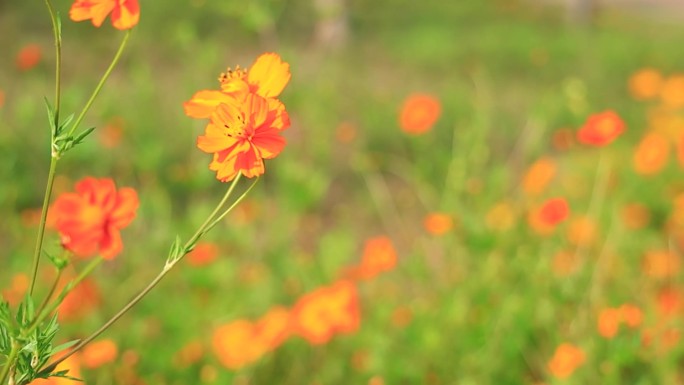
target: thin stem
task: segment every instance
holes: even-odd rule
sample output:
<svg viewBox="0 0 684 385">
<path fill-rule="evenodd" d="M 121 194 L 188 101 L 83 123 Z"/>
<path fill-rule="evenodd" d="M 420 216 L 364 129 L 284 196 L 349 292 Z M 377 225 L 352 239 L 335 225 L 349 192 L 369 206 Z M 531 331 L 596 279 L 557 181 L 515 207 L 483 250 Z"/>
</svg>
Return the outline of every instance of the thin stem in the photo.
<svg viewBox="0 0 684 385">
<path fill-rule="evenodd" d="M 13 339 L 11 349 L 4 367 L 0 373 L 0 384 L 4 384 L 8 383 L 8 378 L 10 374 L 11 368 L 15 365 L 15 361 L 19 353 L 20 349 L 18 344 Z"/>
<path fill-rule="evenodd" d="M 41 215 L 34 253 L 32 275 L 29 292 L 29 295 L 33 295 L 42 248 L 43 243 L 49 205 L 52 192 L 58 159 L 52 156 L 51 160 L 43 203 Z"/>
<path fill-rule="evenodd" d="M 208 229 L 215 225 L 216 220 L 215 218 L 230 197 L 236 186 L 242 174 L 238 174 L 224 196 L 216 207 L 194 234 L 185 244 L 182 254 L 176 258 L 167 262 L 159 274 L 121 309 L 96 331 L 73 347 L 70 351 L 40 371 L 42 373 L 51 373 L 59 364 L 99 336 L 117 321 L 149 293 L 184 256 L 188 254 L 192 247 Z M 245 198 L 246 192 L 236 201 L 240 201 Z M 223 213 L 219 218 L 222 218 L 227 213 Z M 232 209 L 235 205 L 235 203 L 228 209 Z"/>
<path fill-rule="evenodd" d="M 59 268 L 57 272 L 57 274 L 53 283 L 48 293 L 45 298 L 41 304 L 37 309 L 35 313 L 36 314 L 40 315 L 45 308 L 48 304 L 55 292 L 62 275 L 63 269 Z"/>
<path fill-rule="evenodd" d="M 70 130 L 67 136 L 71 137 L 84 118 L 86 114 L 90 108 L 119 60 L 130 36 L 132 30 L 127 30 L 121 43 L 112 61 L 100 80 L 83 109 L 75 121 Z"/>
<path fill-rule="evenodd" d="M 218 223 L 240 203 L 248 194 L 256 184 L 260 178 L 257 177 L 251 185 L 247 188 L 243 194 L 235 200 L 231 206 L 227 209 L 218 217 L 208 225 L 205 231 L 207 231 L 214 227 Z"/>
<path fill-rule="evenodd" d="M 56 14 L 52 5 L 51 0 L 45 0 L 46 5 L 51 18 L 55 43 L 56 68 L 55 69 L 55 108 L 54 121 L 55 127 L 59 127 L 59 118 L 61 94 L 61 33 Z"/>
</svg>

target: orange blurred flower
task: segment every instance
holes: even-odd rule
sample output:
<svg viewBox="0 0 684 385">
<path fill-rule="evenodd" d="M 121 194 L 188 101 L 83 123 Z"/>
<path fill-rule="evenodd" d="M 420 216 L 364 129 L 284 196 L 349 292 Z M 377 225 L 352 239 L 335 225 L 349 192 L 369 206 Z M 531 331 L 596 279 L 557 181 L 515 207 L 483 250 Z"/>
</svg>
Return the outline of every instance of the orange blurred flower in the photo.
<svg viewBox="0 0 684 385">
<path fill-rule="evenodd" d="M 619 311 L 621 315 L 622 320 L 626 323 L 628 327 L 633 328 L 637 328 L 642 324 L 643 318 L 643 314 L 642 310 L 638 307 L 632 304 L 624 304 L 619 307 Z"/>
<path fill-rule="evenodd" d="M 676 146 L 677 158 L 680 166 L 684 168 L 684 132 L 683 132 L 676 141 Z"/>
<path fill-rule="evenodd" d="M 437 98 L 431 95 L 418 93 L 409 96 L 404 102 L 401 108 L 399 119 L 400 127 L 404 132 L 415 135 L 422 134 L 430 130 L 441 114 L 441 103 Z"/>
<path fill-rule="evenodd" d="M 351 333 L 358 329 L 360 322 L 360 309 L 356 287 L 352 282 L 341 280 L 332 285 L 320 288 L 300 298 L 292 310 L 292 325 L 294 333 L 301 336 L 314 345 L 323 344 L 329 341 L 335 333 Z"/>
<path fill-rule="evenodd" d="M 16 65 L 19 70 L 26 71 L 31 69 L 38 65 L 42 57 L 41 48 L 38 44 L 28 44 L 20 49 L 17 55 L 16 60 Z"/>
<path fill-rule="evenodd" d="M 615 140 L 619 135 L 623 133 L 625 129 L 625 125 L 621 118 L 612 110 L 607 111 L 589 116 L 586 122 L 578 132 L 577 137 L 580 142 L 588 145 L 597 146 L 604 146 Z"/>
<path fill-rule="evenodd" d="M 102 299 L 99 288 L 92 279 L 86 278 L 73 288 L 58 307 L 58 320 L 61 322 L 81 318 L 96 309 L 101 303 Z"/>
<path fill-rule="evenodd" d="M 553 356 L 547 365 L 549 372 L 554 376 L 560 379 L 564 379 L 570 377 L 575 370 L 585 362 L 586 358 L 585 353 L 579 348 L 569 343 L 564 343 L 558 346 Z"/>
<path fill-rule="evenodd" d="M 188 261 L 190 265 L 198 267 L 207 265 L 212 263 L 217 257 L 219 253 L 219 248 L 216 244 L 207 242 L 203 242 L 197 244 L 194 248 L 187 256 Z"/>
<path fill-rule="evenodd" d="M 90 343 L 84 347 L 81 355 L 82 359 L 81 361 L 84 367 L 91 369 L 94 369 L 107 364 L 114 362 L 118 355 L 118 346 L 112 339 L 104 339 L 103 340 Z"/>
<path fill-rule="evenodd" d="M 570 243 L 577 246 L 588 246 L 595 242 L 597 238 L 597 225 L 592 219 L 586 216 L 578 216 L 570 221 L 567 230 L 567 238 Z"/>
<path fill-rule="evenodd" d="M 9 287 L 2 290 L 1 294 L 3 299 L 13 306 L 17 305 L 21 302 L 29 287 L 29 277 L 25 274 L 17 274 L 12 277 Z"/>
<path fill-rule="evenodd" d="M 71 20 L 76 21 L 91 20 L 94 27 L 100 27 L 107 16 L 111 14 L 111 21 L 113 26 L 120 30 L 124 30 L 131 29 L 139 23 L 140 11 L 138 0 L 75 0 L 70 9 L 69 14 Z"/>
<path fill-rule="evenodd" d="M 4 91 L 0 90 L 0 108 L 2 108 L 4 106 L 6 97 Z"/>
<path fill-rule="evenodd" d="M 662 170 L 667 163 L 669 156 L 670 147 L 667 139 L 654 132 L 651 132 L 645 135 L 637 147 L 634 154 L 633 161 L 634 168 L 637 173 L 644 175 L 654 174 Z"/>
<path fill-rule="evenodd" d="M 553 133 L 552 140 L 553 147 L 557 150 L 562 151 L 568 150 L 574 146 L 575 134 L 573 129 L 567 128 L 560 128 Z"/>
<path fill-rule="evenodd" d="M 597 325 L 598 331 L 601 336 L 607 339 L 611 339 L 614 338 L 619 330 L 620 323 L 622 319 L 622 314 L 618 309 L 612 308 L 606 308 L 599 313 Z"/>
<path fill-rule="evenodd" d="M 624 206 L 621 211 L 621 215 L 623 222 L 625 226 L 631 229 L 638 229 L 642 228 L 648 224 L 650 220 L 650 212 L 647 207 L 642 204 L 638 203 L 629 203 Z"/>
<path fill-rule="evenodd" d="M 56 371 L 66 371 L 66 376 L 77 378 L 82 378 L 81 373 L 81 356 L 79 353 L 75 353 L 67 358 L 57 366 Z M 82 382 L 59 377 L 50 377 L 47 379 L 37 379 L 30 383 L 32 384 L 43 385 L 73 385 L 82 384 Z"/>
<path fill-rule="evenodd" d="M 453 228 L 454 224 L 453 218 L 449 214 L 438 212 L 433 212 L 425 216 L 423 223 L 425 230 L 429 233 L 433 235 L 438 236 L 443 235 L 447 233 Z"/>
<path fill-rule="evenodd" d="M 211 116 L 210 122 L 207 126 L 204 135 L 198 137 L 197 145 L 200 150 L 215 154 L 209 168 L 217 173 L 216 177 L 224 183 L 235 178 L 239 172 L 248 177 L 259 176 L 265 172 L 263 159 L 270 159 L 275 157 L 282 151 L 287 141 L 279 134 L 290 125 L 282 104 L 273 99 L 266 99 L 255 94 L 249 94 L 244 103 L 223 103 L 219 105 Z"/>
<path fill-rule="evenodd" d="M 657 309 L 660 316 L 665 318 L 669 318 L 681 314 L 684 309 L 684 299 L 681 290 L 669 287 L 660 291 L 657 296 Z"/>
<path fill-rule="evenodd" d="M 678 256 L 674 252 L 667 250 L 651 250 L 646 253 L 643 260 L 642 267 L 645 274 L 653 278 L 660 279 L 676 276 L 679 272 L 681 267 L 681 262 Z"/>
<path fill-rule="evenodd" d="M 684 107 L 684 75 L 678 74 L 666 79 L 661 89 L 660 97 L 663 103 L 669 107 L 675 108 L 679 108 Z"/>
<path fill-rule="evenodd" d="M 663 81 L 663 77 L 658 70 L 651 68 L 644 68 L 634 73 L 629 79 L 628 86 L 631 95 L 634 99 L 641 100 L 653 99 L 659 95 Z"/>
<path fill-rule="evenodd" d="M 274 307 L 255 323 L 245 320 L 237 320 L 220 327 L 213 333 L 213 345 L 214 351 L 223 365 L 231 369 L 238 369 L 259 359 L 263 354 L 276 348 L 286 339 L 290 331 L 290 312 L 282 307 Z"/>
<path fill-rule="evenodd" d="M 195 118 L 210 118 L 217 106 L 223 103 L 234 103 L 236 99 L 239 101 L 245 98 L 247 94 L 252 93 L 268 99 L 276 98 L 282 91 L 289 81 L 291 76 L 288 63 L 282 61 L 279 55 L 274 53 L 264 53 L 257 58 L 249 70 L 244 70 L 237 66 L 235 70 L 228 68 L 227 72 L 220 75 L 219 79 L 221 90 L 203 90 L 194 94 L 190 100 L 184 103 L 184 109 L 187 116 Z M 280 104 L 285 125 L 289 127 L 289 120 L 281 104 L 277 102 L 272 105 Z"/>
<path fill-rule="evenodd" d="M 563 198 L 554 198 L 546 201 L 541 207 L 539 211 L 539 215 L 542 221 L 547 224 L 553 226 L 563 221 L 568 218 L 569 212 L 569 207 L 566 200 Z"/>
<path fill-rule="evenodd" d="M 396 266 L 397 260 L 397 254 L 392 242 L 387 236 L 380 236 L 368 239 L 365 243 L 360 264 L 348 269 L 346 276 L 351 279 L 370 279 L 382 272 L 391 270 Z"/>
<path fill-rule="evenodd" d="M 98 252 L 104 259 L 112 259 L 122 250 L 123 246 L 119 231 L 128 225 L 134 219 L 139 202 L 136 191 L 128 187 L 117 190 L 113 180 L 106 178 L 99 179 L 88 177 L 76 183 L 76 193 L 65 193 L 59 196 L 50 209 L 51 222 L 61 235 L 62 246 L 80 257 L 87 257 Z"/>
<path fill-rule="evenodd" d="M 122 118 L 118 117 L 115 117 L 108 122 L 105 126 L 98 130 L 99 136 L 99 140 L 103 147 L 108 148 L 113 148 L 119 145 L 122 139 L 123 135 L 124 122 Z"/>
<path fill-rule="evenodd" d="M 204 354 L 204 347 L 200 341 L 194 340 L 184 345 L 174 356 L 174 363 L 184 368 L 199 362 Z"/>
<path fill-rule="evenodd" d="M 523 190 L 526 194 L 534 196 L 541 194 L 556 174 L 556 163 L 550 158 L 546 157 L 542 157 L 532 164 L 524 176 L 522 184 Z"/>
</svg>

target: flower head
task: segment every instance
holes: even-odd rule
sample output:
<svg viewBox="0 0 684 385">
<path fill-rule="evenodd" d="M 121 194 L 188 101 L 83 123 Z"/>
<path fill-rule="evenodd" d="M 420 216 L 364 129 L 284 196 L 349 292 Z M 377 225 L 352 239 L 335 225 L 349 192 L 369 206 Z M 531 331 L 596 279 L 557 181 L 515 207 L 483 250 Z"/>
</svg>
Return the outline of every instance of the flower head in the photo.
<svg viewBox="0 0 684 385">
<path fill-rule="evenodd" d="M 408 97 L 403 104 L 400 112 L 399 121 L 401 129 L 407 133 L 417 135 L 422 134 L 430 130 L 441 114 L 441 104 L 439 100 L 432 95 L 424 94 L 415 94 Z"/>
<path fill-rule="evenodd" d="M 218 105 L 212 116 L 203 136 L 198 136 L 197 147 L 204 152 L 215 154 L 209 168 L 217 173 L 217 179 L 224 182 L 232 180 L 239 172 L 248 177 L 258 176 L 264 173 L 264 160 L 276 157 L 282 150 L 287 142 L 279 133 L 289 126 L 289 118 L 282 104 L 274 99 L 266 99 L 255 94 L 249 94 L 243 103 L 235 101 Z"/>
<path fill-rule="evenodd" d="M 587 120 L 583 127 L 579 130 L 577 135 L 579 141 L 585 144 L 599 147 L 604 146 L 610 143 L 625 131 L 625 125 L 621 118 L 613 111 L 609 110 L 597 114 L 591 115 Z"/>
<path fill-rule="evenodd" d="M 351 279 L 370 279 L 382 272 L 391 270 L 396 266 L 397 260 L 397 253 L 390 238 L 383 236 L 380 236 L 368 239 L 365 243 L 363 252 L 360 264 L 349 268 L 345 275 Z"/>
<path fill-rule="evenodd" d="M 16 60 L 16 67 L 22 71 L 26 71 L 31 69 L 38 65 L 42 57 L 41 48 L 38 44 L 30 44 L 21 48 L 17 55 Z"/>
<path fill-rule="evenodd" d="M 69 13 L 71 20 L 76 21 L 91 20 L 94 27 L 100 27 L 107 16 L 111 14 L 112 25 L 119 30 L 124 30 L 133 28 L 138 23 L 140 15 L 138 0 L 75 0 L 71 7 Z"/>
<path fill-rule="evenodd" d="M 586 356 L 583 350 L 570 343 L 564 343 L 558 346 L 553 356 L 547 366 L 550 373 L 554 376 L 560 379 L 564 379 L 570 377 L 575 370 L 585 362 Z"/>
<path fill-rule="evenodd" d="M 282 61 L 279 55 L 275 53 L 265 53 L 257 58 L 250 69 L 242 69 L 238 66 L 234 69 L 230 69 L 219 75 L 220 90 L 203 90 L 198 92 L 188 101 L 184 103 L 185 114 L 194 118 L 209 118 L 220 104 L 244 100 L 248 94 L 255 94 L 264 98 L 273 99 L 280 94 L 289 81 L 291 76 L 288 63 Z"/>
<path fill-rule="evenodd" d="M 80 257 L 87 257 L 99 252 L 106 259 L 111 259 L 122 250 L 123 246 L 119 231 L 128 225 L 134 219 L 139 202 L 135 190 L 128 188 L 122 188 L 117 191 L 113 180 L 105 178 L 101 179 L 88 177 L 76 183 L 76 193 L 66 193 L 58 197 L 50 209 L 51 222 L 61 235 L 62 246 Z"/>
</svg>

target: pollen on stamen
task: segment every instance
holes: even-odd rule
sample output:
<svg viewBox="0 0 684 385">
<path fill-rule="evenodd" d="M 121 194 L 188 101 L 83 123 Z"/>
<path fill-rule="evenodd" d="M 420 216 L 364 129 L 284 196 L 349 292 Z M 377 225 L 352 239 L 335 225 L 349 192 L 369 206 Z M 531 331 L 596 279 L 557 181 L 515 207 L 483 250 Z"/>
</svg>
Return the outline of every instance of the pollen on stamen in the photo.
<svg viewBox="0 0 684 385">
<path fill-rule="evenodd" d="M 227 68 L 226 72 L 221 73 L 218 78 L 221 85 L 231 80 L 236 79 L 240 79 L 244 78 L 247 74 L 247 69 L 241 69 L 238 64 L 234 70 L 229 67 Z"/>
</svg>

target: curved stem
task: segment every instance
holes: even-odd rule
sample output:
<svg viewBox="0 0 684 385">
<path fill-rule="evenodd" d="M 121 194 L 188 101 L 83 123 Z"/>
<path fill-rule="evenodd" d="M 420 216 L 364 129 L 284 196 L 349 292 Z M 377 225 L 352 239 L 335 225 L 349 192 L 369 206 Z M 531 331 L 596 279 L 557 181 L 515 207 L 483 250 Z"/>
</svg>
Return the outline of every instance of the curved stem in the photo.
<svg viewBox="0 0 684 385">
<path fill-rule="evenodd" d="M 216 224 L 217 219 L 215 218 L 221 210 L 233 192 L 242 174 L 238 174 L 225 194 L 217 206 L 193 235 L 184 245 L 182 254 L 176 258 L 167 262 L 159 274 L 144 288 L 136 295 L 121 309 L 96 331 L 73 347 L 70 351 L 40 371 L 42 373 L 51 373 L 59 364 L 79 350 L 99 336 L 117 321 L 151 291 L 168 273 L 183 257 L 189 253 L 193 245 L 212 227 Z M 229 209 L 218 217 L 219 219 L 224 217 L 239 201 L 243 200 L 246 195 L 254 184 L 245 192 L 240 196 L 236 202 L 231 205 Z"/>
<path fill-rule="evenodd" d="M 32 276 L 29 291 L 29 295 L 32 295 L 34 290 L 43 242 L 50 199 L 52 192 L 58 159 L 52 156 L 51 160 L 43 203 L 37 238 L 34 252 L 33 261 Z"/>
<path fill-rule="evenodd" d="M 73 124 L 67 136 L 71 137 L 82 121 L 110 75 L 120 58 L 126 45 L 131 33 L 131 30 L 127 30 L 121 43 L 112 61 L 100 80 L 83 109 L 82 110 Z"/>
<path fill-rule="evenodd" d="M 55 106 L 54 123 L 55 127 L 59 127 L 59 118 L 61 94 L 61 32 L 58 20 L 51 2 L 51 0 L 45 0 L 46 5 L 51 18 L 55 43 L 56 68 L 55 69 Z"/>
<path fill-rule="evenodd" d="M 10 375 L 11 368 L 15 365 L 15 361 L 19 353 L 20 350 L 18 345 L 13 339 L 11 349 L 4 367 L 0 373 L 0 384 L 4 384 L 8 383 L 8 378 Z"/>
</svg>

